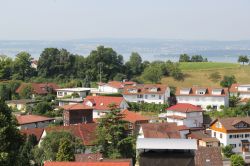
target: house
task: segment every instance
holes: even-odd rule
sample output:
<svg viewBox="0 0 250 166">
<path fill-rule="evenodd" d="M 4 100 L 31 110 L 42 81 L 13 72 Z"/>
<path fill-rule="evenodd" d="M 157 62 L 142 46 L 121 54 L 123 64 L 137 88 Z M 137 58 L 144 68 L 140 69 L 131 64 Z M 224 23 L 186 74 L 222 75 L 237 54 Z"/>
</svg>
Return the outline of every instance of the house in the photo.
<svg viewBox="0 0 250 166">
<path fill-rule="evenodd" d="M 221 149 L 218 147 L 198 147 L 198 148 L 195 152 L 195 166 L 223 166 L 223 162 L 221 153 Z"/>
<path fill-rule="evenodd" d="M 242 99 L 250 99 L 250 84 L 238 84 L 234 83 L 236 84 L 232 84 L 230 88 L 229 87 L 230 96 L 237 96 L 239 93 L 239 97 Z"/>
<path fill-rule="evenodd" d="M 33 98 L 37 95 L 46 95 L 52 93 L 56 93 L 56 89 L 59 89 L 60 88 L 57 84 L 53 83 L 34 83 L 26 84 L 28 83 L 23 83 L 17 88 L 16 93 L 18 93 L 19 94 L 25 87 L 30 86 L 31 86 L 32 90 L 33 90 L 32 94 L 32 98 Z"/>
<path fill-rule="evenodd" d="M 55 119 L 54 118 L 44 117 L 46 116 L 32 115 L 16 115 L 16 117 L 19 127 L 17 128 L 22 129 L 39 128 L 43 128 L 47 126 L 51 123 L 54 122 Z"/>
<path fill-rule="evenodd" d="M 73 155 L 75 156 L 75 161 L 80 162 L 88 162 L 99 161 L 103 159 L 103 155 L 100 153 L 90 153 L 86 154 L 80 153 L 82 154 L 77 154 Z"/>
<path fill-rule="evenodd" d="M 6 104 L 13 109 L 17 109 L 19 111 L 24 112 L 28 111 L 27 108 L 29 107 L 33 108 L 31 107 L 35 107 L 33 106 L 41 101 L 30 99 L 21 99 L 19 100 L 10 100 L 6 101 Z"/>
<path fill-rule="evenodd" d="M 132 162 L 130 161 L 123 161 L 117 160 L 119 161 L 113 160 L 109 161 L 103 161 L 87 162 L 66 162 L 50 161 L 46 161 L 44 162 L 44 166 L 132 166 Z"/>
<path fill-rule="evenodd" d="M 56 89 L 57 94 L 57 98 L 71 98 L 71 96 L 75 94 L 75 95 L 79 95 L 78 96 L 73 98 L 77 98 L 82 98 L 82 99 L 89 95 L 91 91 L 92 88 L 89 88 L 79 87 L 77 88 L 70 88 Z"/>
<path fill-rule="evenodd" d="M 195 166 L 195 152 L 197 148 L 196 140 L 192 139 L 168 138 L 138 138 L 136 142 L 136 148 L 140 166 L 162 166 L 166 165 L 177 166 Z"/>
<path fill-rule="evenodd" d="M 166 108 L 166 113 L 162 113 L 158 116 L 167 119 L 167 122 L 176 122 L 178 126 L 179 125 L 184 125 L 191 128 L 196 127 L 202 127 L 203 125 L 203 110 L 199 107 L 191 104 L 185 103 L 179 103 L 177 104 L 172 106 L 168 108 Z"/>
<path fill-rule="evenodd" d="M 145 117 L 138 113 L 130 111 L 126 109 L 121 111 L 121 114 L 123 114 L 123 120 L 127 122 L 126 127 L 127 131 L 129 135 L 137 134 L 139 131 L 141 124 L 148 123 L 149 121 L 149 119 Z"/>
<path fill-rule="evenodd" d="M 173 139 L 186 139 L 186 136 L 189 132 L 189 128 L 183 125 L 184 126 L 177 126 L 177 124 L 175 123 L 149 123 L 145 124 L 141 124 L 140 130 L 139 133 L 138 138 L 166 138 Z"/>
<path fill-rule="evenodd" d="M 81 98 L 57 98 L 56 101 L 58 101 L 58 106 L 61 107 L 67 105 L 78 104 L 83 103 L 83 99 Z"/>
<path fill-rule="evenodd" d="M 55 131 L 64 131 L 69 132 L 73 135 L 79 138 L 83 141 L 83 143 L 86 147 L 85 153 L 90 153 L 91 151 L 91 147 L 96 144 L 94 142 L 96 139 L 96 132 L 97 124 L 95 123 L 88 123 L 86 124 L 81 124 L 66 126 L 62 126 L 46 127 L 44 130 L 41 138 L 39 144 L 40 145 L 48 133 Z"/>
<path fill-rule="evenodd" d="M 157 84 L 139 84 L 135 85 L 129 86 L 124 87 L 123 96 L 124 97 L 126 101 L 130 102 L 143 103 L 143 102 L 148 103 L 162 104 L 167 103 L 170 96 L 170 89 L 167 85 Z"/>
<path fill-rule="evenodd" d="M 242 153 L 249 152 L 250 148 L 250 117 L 232 117 L 228 118 L 220 118 L 216 119 L 211 123 L 210 128 L 212 132 L 212 137 L 213 137 L 217 138 L 220 142 L 221 146 L 224 146 L 229 145 L 233 146 L 233 152 L 238 153 Z"/>
<path fill-rule="evenodd" d="M 38 60 L 32 59 L 31 62 L 31 67 L 37 70 L 38 62 Z"/>
<path fill-rule="evenodd" d="M 108 112 L 110 111 L 110 106 L 111 104 L 115 104 L 117 107 L 117 108 L 122 110 L 128 108 L 128 104 L 126 102 L 123 97 L 119 97 L 103 96 L 87 96 L 84 101 L 84 105 L 88 106 L 93 108 L 93 118 L 99 118 L 104 115 Z"/>
<path fill-rule="evenodd" d="M 229 98 L 228 89 L 226 88 L 208 88 L 196 87 L 193 87 L 189 88 L 177 88 L 176 93 L 176 97 L 177 103 L 186 103 L 193 104 L 193 105 L 201 107 L 204 110 L 209 110 L 208 107 L 211 107 L 211 109 L 220 110 L 221 110 L 222 107 L 228 107 L 229 105 Z"/>
<path fill-rule="evenodd" d="M 93 108 L 90 107 L 81 103 L 82 104 L 77 104 L 65 105 L 61 107 L 64 111 L 63 112 L 63 118 L 64 126 L 66 126 L 74 124 L 85 123 L 89 123 L 93 122 Z"/>
<path fill-rule="evenodd" d="M 22 129 L 20 130 L 21 134 L 26 136 L 27 138 L 29 135 L 33 135 L 37 137 L 36 138 L 37 144 L 39 142 L 42 136 L 44 129 L 45 128 L 31 128 L 29 129 Z"/>
<path fill-rule="evenodd" d="M 135 85 L 137 83 L 130 81 L 121 81 L 123 82 L 117 81 L 111 81 L 107 83 L 99 83 L 98 87 L 98 91 L 100 92 L 111 93 L 122 93 L 123 90 L 125 86 L 131 85 Z"/>
<path fill-rule="evenodd" d="M 220 141 L 218 139 L 211 136 L 211 133 L 207 132 L 209 131 L 203 130 L 193 130 L 195 131 L 191 131 L 189 132 L 191 133 L 187 134 L 187 138 L 190 139 L 195 139 L 197 140 L 197 144 L 198 146 L 207 147 L 219 147 L 220 145 Z"/>
</svg>

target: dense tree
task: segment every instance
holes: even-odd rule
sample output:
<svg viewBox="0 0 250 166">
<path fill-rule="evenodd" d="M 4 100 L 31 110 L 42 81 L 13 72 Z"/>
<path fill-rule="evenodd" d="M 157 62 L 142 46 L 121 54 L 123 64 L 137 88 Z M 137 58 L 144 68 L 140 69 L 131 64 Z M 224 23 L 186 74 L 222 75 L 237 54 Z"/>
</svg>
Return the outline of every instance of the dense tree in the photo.
<svg viewBox="0 0 250 166">
<path fill-rule="evenodd" d="M 163 72 L 161 68 L 159 66 L 155 65 L 151 65 L 147 67 L 142 74 L 142 78 L 147 81 L 153 83 L 159 83 L 159 82 L 163 76 Z"/>
<path fill-rule="evenodd" d="M 237 154 L 235 154 L 230 157 L 231 165 L 232 166 L 244 166 L 245 165 L 245 161 L 244 161 L 243 157 Z"/>
<path fill-rule="evenodd" d="M 117 73 L 113 79 L 113 80 L 118 81 L 122 81 L 128 77 L 126 75 L 121 73 Z"/>
<path fill-rule="evenodd" d="M 220 84 L 222 87 L 227 87 L 228 88 L 234 83 L 236 83 L 236 79 L 234 75 L 230 75 L 232 76 L 224 76 L 222 82 L 221 80 Z"/>
<path fill-rule="evenodd" d="M 186 54 L 181 54 L 179 58 L 179 62 L 190 62 L 190 57 Z"/>
<path fill-rule="evenodd" d="M 191 57 L 191 62 L 207 62 L 208 61 L 207 58 L 204 58 L 200 55 L 195 55 Z"/>
<path fill-rule="evenodd" d="M 13 117 L 11 113 L 11 109 L 5 104 L 3 100 L 0 100 L 0 143 L 1 141 L 0 148 L 0 165 L 17 165 L 18 161 L 19 148 L 20 148 L 24 141 L 22 136 L 17 128 L 17 123 L 15 119 Z"/>
<path fill-rule="evenodd" d="M 97 144 L 97 149 L 107 158 L 128 158 L 135 157 L 135 151 L 133 142 L 134 142 L 133 138 L 126 135 L 125 132 L 125 124 L 123 120 L 122 122 L 123 115 L 121 114 L 119 109 L 117 109 L 115 105 L 110 105 L 111 111 L 108 113 L 102 118 L 101 118 L 97 129 L 97 133 L 98 137 L 96 142 Z"/>
<path fill-rule="evenodd" d="M 248 56 L 245 56 L 241 55 L 240 57 L 239 55 L 238 61 L 239 63 L 243 63 L 244 66 L 244 63 L 248 63 L 249 61 L 249 60 Z"/>
<path fill-rule="evenodd" d="M 25 80 L 25 79 L 34 75 L 35 75 L 35 71 L 31 66 L 31 62 L 32 58 L 30 54 L 26 52 L 21 52 L 17 54 L 14 62 L 14 73 L 15 73 L 13 77 L 13 78 L 18 79 Z"/>
<path fill-rule="evenodd" d="M 66 139 L 61 139 L 60 142 L 58 151 L 56 155 L 56 161 L 74 161 L 75 157 L 74 159 L 74 147 L 71 143 L 70 140 Z"/>
<path fill-rule="evenodd" d="M 11 100 L 11 91 L 10 87 L 6 84 L 4 83 L 0 83 L 0 100 Z"/>
<path fill-rule="evenodd" d="M 20 98 L 23 99 L 28 99 L 32 98 L 33 90 L 32 86 L 29 84 L 28 84 L 24 86 L 21 90 L 19 94 Z"/>
<path fill-rule="evenodd" d="M 0 55 L 0 79 L 10 79 L 12 72 L 12 63 L 13 65 L 12 59 L 4 55 Z"/>
<path fill-rule="evenodd" d="M 34 108 L 34 112 L 38 114 L 42 114 L 40 115 L 45 114 L 47 113 L 47 112 L 52 110 L 52 107 L 50 103 L 48 102 L 41 102 L 37 104 Z"/>
<path fill-rule="evenodd" d="M 143 70 L 142 58 L 141 57 L 137 52 L 132 52 L 131 57 L 130 55 L 129 61 L 125 64 L 127 68 L 130 72 L 131 75 L 129 76 L 132 77 L 137 76 L 141 74 Z"/>
<path fill-rule="evenodd" d="M 239 96 L 239 93 L 236 97 L 235 95 L 229 97 L 229 106 L 232 107 L 236 107 L 239 103 L 241 99 Z"/>
</svg>

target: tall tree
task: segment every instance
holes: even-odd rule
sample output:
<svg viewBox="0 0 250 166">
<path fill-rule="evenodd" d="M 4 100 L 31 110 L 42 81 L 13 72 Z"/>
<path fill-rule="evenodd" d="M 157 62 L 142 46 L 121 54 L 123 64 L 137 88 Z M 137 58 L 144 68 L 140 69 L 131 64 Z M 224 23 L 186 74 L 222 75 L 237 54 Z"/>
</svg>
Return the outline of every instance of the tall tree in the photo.
<svg viewBox="0 0 250 166">
<path fill-rule="evenodd" d="M 74 146 L 71 144 L 70 140 L 66 139 L 61 139 L 60 142 L 58 151 L 56 155 L 56 161 L 74 161 L 75 157 L 74 159 Z"/>
<path fill-rule="evenodd" d="M 244 65 L 244 63 L 248 63 L 249 61 L 249 60 L 248 56 L 245 56 L 241 55 L 240 57 L 239 55 L 238 61 L 239 63 L 243 63 L 243 67 Z"/>
<path fill-rule="evenodd" d="M 0 55 L 0 79 L 10 79 L 12 72 L 12 67 L 13 63 L 12 59 L 4 55 Z"/>
<path fill-rule="evenodd" d="M 230 75 L 232 76 L 224 76 L 222 82 L 221 80 L 220 84 L 222 87 L 227 87 L 228 88 L 234 83 L 236 83 L 236 79 L 234 75 Z"/>
<path fill-rule="evenodd" d="M 132 53 L 129 60 L 126 64 L 126 67 L 131 71 L 131 75 L 134 76 L 140 75 L 141 74 L 143 70 L 142 59 L 140 55 L 136 52 L 132 52 Z"/>
<path fill-rule="evenodd" d="M 147 67 L 142 74 L 142 77 L 143 79 L 152 83 L 158 83 L 161 79 L 163 75 L 163 72 L 160 66 L 156 65 L 151 65 Z"/>
<path fill-rule="evenodd" d="M 21 52 L 17 54 L 14 62 L 14 71 L 15 75 L 12 77 L 19 79 L 24 80 L 28 77 L 30 77 L 34 75 L 34 71 L 35 71 L 31 66 L 31 62 L 32 58 L 30 54 L 26 52 Z"/>
<path fill-rule="evenodd" d="M 0 165 L 17 165 L 18 161 L 18 155 L 19 149 L 23 143 L 24 141 L 22 136 L 17 128 L 17 123 L 15 119 L 12 115 L 11 113 L 11 109 L 7 106 L 3 100 L 0 100 L 0 143 L 1 141 L 0 148 Z"/>
<path fill-rule="evenodd" d="M 179 58 L 179 62 L 190 62 L 190 56 L 189 58 L 188 54 L 181 54 Z"/>
</svg>

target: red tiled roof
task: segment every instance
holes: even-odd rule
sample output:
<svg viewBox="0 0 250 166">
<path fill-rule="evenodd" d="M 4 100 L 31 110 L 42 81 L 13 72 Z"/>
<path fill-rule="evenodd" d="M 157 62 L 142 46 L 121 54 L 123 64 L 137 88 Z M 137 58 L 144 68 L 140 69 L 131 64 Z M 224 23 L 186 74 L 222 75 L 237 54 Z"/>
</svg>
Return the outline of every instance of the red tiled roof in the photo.
<svg viewBox="0 0 250 166">
<path fill-rule="evenodd" d="M 65 105 L 61 107 L 61 108 L 65 110 L 92 110 L 93 108 L 83 104 L 81 104 L 77 103 L 79 104 L 75 104 Z"/>
<path fill-rule="evenodd" d="M 190 112 L 202 112 L 202 108 L 191 104 L 185 103 L 179 103 L 177 104 L 172 106 L 168 108 L 166 108 L 166 110 L 180 112 L 187 112 L 185 113 Z"/>
<path fill-rule="evenodd" d="M 208 165 L 215 166 L 223 166 L 223 161 L 221 153 L 221 151 L 220 147 L 198 147 L 198 148 L 195 152 L 195 165 L 198 166 L 204 166 Z"/>
<path fill-rule="evenodd" d="M 128 86 L 124 87 L 124 89 L 123 94 L 128 95 L 145 94 L 164 94 L 167 88 L 167 85 L 159 84 L 138 84 L 134 86 Z M 153 89 L 155 88 L 158 90 L 156 91 L 151 91 L 151 89 Z M 135 90 L 137 92 L 131 92 L 131 90 Z"/>
<path fill-rule="evenodd" d="M 191 87 L 190 89 L 190 93 L 188 94 L 180 94 L 180 90 L 183 88 L 177 88 L 176 91 L 176 96 L 227 96 L 228 94 L 228 89 L 226 88 L 220 88 L 204 87 Z M 222 89 L 222 93 L 219 95 L 212 94 L 212 90 L 216 90 L 217 89 Z M 204 94 L 196 94 L 196 90 L 198 90 L 199 89 L 206 89 L 206 93 Z M 186 87 L 185 89 L 187 89 Z"/>
<path fill-rule="evenodd" d="M 103 157 L 101 153 L 90 153 L 88 154 L 75 154 L 75 161 L 82 162 L 99 161 L 100 161 L 101 157 L 102 159 Z"/>
<path fill-rule="evenodd" d="M 130 162 L 128 161 L 122 161 L 124 162 L 120 161 L 119 162 L 111 161 L 103 161 L 101 162 L 44 162 L 44 166 L 131 166 Z"/>
<path fill-rule="evenodd" d="M 21 129 L 20 132 L 24 135 L 28 135 L 26 136 L 32 135 L 32 134 L 36 136 L 37 141 L 39 142 L 40 139 L 44 130 L 43 128 L 32 128 L 28 129 Z"/>
<path fill-rule="evenodd" d="M 233 131 L 237 130 L 239 133 L 242 129 L 243 131 L 247 129 L 248 131 L 250 128 L 250 117 L 229 117 L 227 118 L 219 118 L 214 120 L 210 125 L 211 126 L 218 121 L 219 122 L 221 123 L 224 128 L 228 131 Z M 239 122 L 247 123 L 249 126 L 245 128 L 236 128 L 234 125 L 238 124 L 236 123 L 241 123 Z"/>
<path fill-rule="evenodd" d="M 133 123 L 137 122 L 138 121 L 148 121 L 149 119 L 143 116 L 138 113 L 133 112 L 126 109 L 120 112 L 124 115 L 123 120 Z"/>
<path fill-rule="evenodd" d="M 244 84 L 239 84 L 235 83 L 234 85 L 233 83 L 229 89 L 229 92 L 234 93 L 239 93 L 237 92 L 242 93 L 250 93 L 250 91 L 240 91 L 239 92 L 238 87 L 243 85 Z"/>
<path fill-rule="evenodd" d="M 53 83 L 32 83 L 30 84 L 31 86 L 33 90 L 33 93 L 38 94 L 45 94 L 49 93 L 46 87 L 48 87 L 52 89 L 54 92 L 56 88 L 57 89 L 60 88 L 57 84 Z M 24 83 L 20 85 L 16 91 L 16 93 L 20 93 L 20 91 L 28 85 L 30 85 L 26 83 Z"/>
<path fill-rule="evenodd" d="M 32 123 L 46 121 L 50 121 L 54 120 L 54 118 L 44 117 L 46 116 L 32 115 L 16 115 L 16 119 L 17 119 L 19 125 L 27 124 Z"/>
<path fill-rule="evenodd" d="M 184 126 L 177 126 L 177 124 L 175 123 L 148 123 L 144 124 L 141 124 L 141 125 L 143 132 L 145 138 L 181 138 L 180 133 L 181 130 L 188 130 L 188 128 L 187 127 L 183 125 Z"/>
<path fill-rule="evenodd" d="M 107 85 L 111 87 L 119 89 L 123 89 L 124 87 L 124 86 L 136 84 L 135 82 L 129 81 L 123 82 L 115 81 L 111 81 L 107 83 L 101 83 L 98 85 Z"/>
<path fill-rule="evenodd" d="M 70 132 L 77 137 L 78 137 L 83 141 L 84 145 L 89 146 L 94 145 L 93 142 L 96 138 L 96 133 L 97 124 L 95 123 L 89 123 L 85 124 L 82 124 L 66 126 L 61 126 L 49 127 L 45 128 L 46 133 L 47 132 L 58 131 L 68 131 Z"/>
<path fill-rule="evenodd" d="M 93 105 L 93 109 L 98 110 L 107 110 L 111 109 L 109 107 L 110 104 L 114 104 L 118 106 L 119 107 L 122 102 L 123 100 L 124 102 L 124 98 L 122 97 L 118 97 L 102 96 L 87 96 L 85 100 L 84 101 L 85 106 L 88 101 L 92 103 Z"/>
<path fill-rule="evenodd" d="M 186 119 L 186 117 L 175 115 L 170 115 L 165 117 L 175 119 L 182 120 Z"/>
</svg>

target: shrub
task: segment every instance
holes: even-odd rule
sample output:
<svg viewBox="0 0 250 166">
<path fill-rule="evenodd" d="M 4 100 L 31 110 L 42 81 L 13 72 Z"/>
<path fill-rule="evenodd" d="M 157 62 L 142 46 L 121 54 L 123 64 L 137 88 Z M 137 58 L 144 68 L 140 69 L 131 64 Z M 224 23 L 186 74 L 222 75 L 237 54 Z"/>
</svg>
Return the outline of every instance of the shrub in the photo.
<svg viewBox="0 0 250 166">
<path fill-rule="evenodd" d="M 231 165 L 232 166 L 244 166 L 245 164 L 243 157 L 239 155 L 235 154 L 230 157 Z"/>
</svg>

